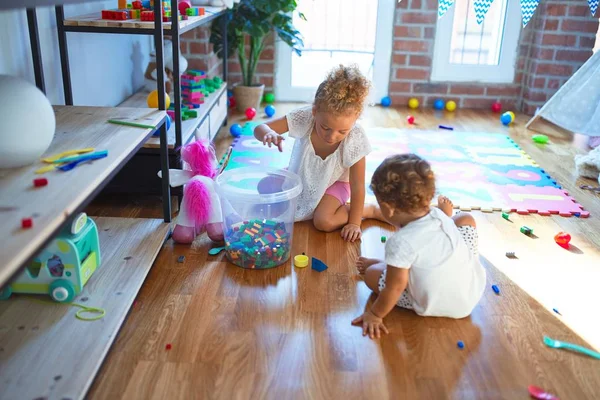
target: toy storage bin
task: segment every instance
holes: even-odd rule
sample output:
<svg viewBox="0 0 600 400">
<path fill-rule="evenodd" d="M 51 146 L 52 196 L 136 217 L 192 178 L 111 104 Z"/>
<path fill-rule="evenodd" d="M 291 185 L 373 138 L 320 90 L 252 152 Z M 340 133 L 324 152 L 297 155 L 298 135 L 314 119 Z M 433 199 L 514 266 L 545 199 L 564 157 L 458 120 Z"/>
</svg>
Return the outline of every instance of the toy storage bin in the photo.
<svg viewBox="0 0 600 400">
<path fill-rule="evenodd" d="M 302 185 L 299 176 L 286 170 L 276 169 L 266 169 L 241 168 L 226 171 L 216 178 L 221 203 L 226 255 L 230 262 L 242 268 L 255 269 L 265 269 L 279 266 L 289 259 L 291 250 L 297 197 L 302 192 Z"/>
</svg>

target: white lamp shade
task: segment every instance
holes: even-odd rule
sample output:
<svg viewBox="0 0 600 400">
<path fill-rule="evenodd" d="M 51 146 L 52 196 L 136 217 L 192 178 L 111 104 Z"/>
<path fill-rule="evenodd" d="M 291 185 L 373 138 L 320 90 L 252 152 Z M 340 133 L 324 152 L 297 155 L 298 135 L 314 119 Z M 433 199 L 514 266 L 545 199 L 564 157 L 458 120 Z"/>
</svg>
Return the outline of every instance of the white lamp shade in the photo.
<svg viewBox="0 0 600 400">
<path fill-rule="evenodd" d="M 40 156 L 47 150 L 54 136 L 56 125 L 54 111 L 45 95 L 34 85 L 27 81 L 13 76 L 5 75 L 0 75 L 0 168 L 15 168 L 31 164 L 39 160 Z"/>
</svg>

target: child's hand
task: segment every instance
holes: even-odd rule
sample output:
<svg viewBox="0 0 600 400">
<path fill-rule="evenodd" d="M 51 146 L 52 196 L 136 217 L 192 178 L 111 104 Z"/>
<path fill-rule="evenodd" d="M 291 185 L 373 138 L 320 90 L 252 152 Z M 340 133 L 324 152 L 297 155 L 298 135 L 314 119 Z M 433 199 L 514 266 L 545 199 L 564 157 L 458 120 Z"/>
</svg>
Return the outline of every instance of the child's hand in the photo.
<svg viewBox="0 0 600 400">
<path fill-rule="evenodd" d="M 342 228 L 341 235 L 344 240 L 352 242 L 361 238 L 362 234 L 360 226 L 356 225 L 357 224 L 348 223 Z"/>
<path fill-rule="evenodd" d="M 366 336 L 368 332 L 368 334 L 371 339 L 380 338 L 382 330 L 385 333 L 389 334 L 388 330 L 383 323 L 383 319 L 376 316 L 368 310 L 359 317 L 354 319 L 352 322 L 353 325 L 358 324 L 362 322 L 363 332 L 363 336 Z"/>
<path fill-rule="evenodd" d="M 282 151 L 283 142 L 284 138 L 282 136 L 273 131 L 272 131 L 265 133 L 263 140 L 263 144 L 266 145 L 268 144 L 269 148 L 272 147 L 272 144 L 276 145 L 281 153 Z"/>
</svg>

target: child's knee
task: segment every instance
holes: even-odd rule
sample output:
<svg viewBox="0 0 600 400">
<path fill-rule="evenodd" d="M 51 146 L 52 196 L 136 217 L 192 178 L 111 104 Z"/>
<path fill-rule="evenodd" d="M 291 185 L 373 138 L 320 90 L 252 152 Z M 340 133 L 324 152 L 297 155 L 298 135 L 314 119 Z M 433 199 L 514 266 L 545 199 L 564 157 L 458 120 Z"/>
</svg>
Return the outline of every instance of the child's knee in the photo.
<svg viewBox="0 0 600 400">
<path fill-rule="evenodd" d="M 471 226 L 475 228 L 476 226 L 476 222 L 474 218 L 471 214 L 467 213 L 460 213 L 453 216 L 453 218 L 454 222 L 457 227 L 464 226 Z"/>
<path fill-rule="evenodd" d="M 323 232 L 331 232 L 335 231 L 338 227 L 334 225 L 330 219 L 322 217 L 320 214 L 315 214 L 314 218 L 313 219 L 313 223 L 316 229 Z"/>
<path fill-rule="evenodd" d="M 378 263 L 366 269 L 365 274 L 365 283 L 374 293 L 379 294 L 379 283 L 383 270 Z"/>
</svg>

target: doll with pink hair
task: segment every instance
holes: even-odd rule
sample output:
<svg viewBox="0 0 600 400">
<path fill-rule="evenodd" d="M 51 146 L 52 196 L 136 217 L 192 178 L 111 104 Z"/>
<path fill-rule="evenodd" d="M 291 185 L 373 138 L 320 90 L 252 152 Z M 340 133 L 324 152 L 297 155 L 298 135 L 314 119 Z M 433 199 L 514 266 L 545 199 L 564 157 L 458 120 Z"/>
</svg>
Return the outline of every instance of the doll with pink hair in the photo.
<svg viewBox="0 0 600 400">
<path fill-rule="evenodd" d="M 205 230 L 212 241 L 220 242 L 224 240 L 222 225 L 221 207 L 219 198 L 216 192 L 216 185 L 214 179 L 218 173 L 217 160 L 214 148 L 205 140 L 197 140 L 181 148 L 181 159 L 189 169 L 180 170 L 174 169 L 169 169 L 170 184 L 173 188 L 184 185 L 184 194 L 180 209 L 172 235 L 173 240 L 178 243 L 189 244 L 193 242 L 197 235 Z"/>
</svg>

